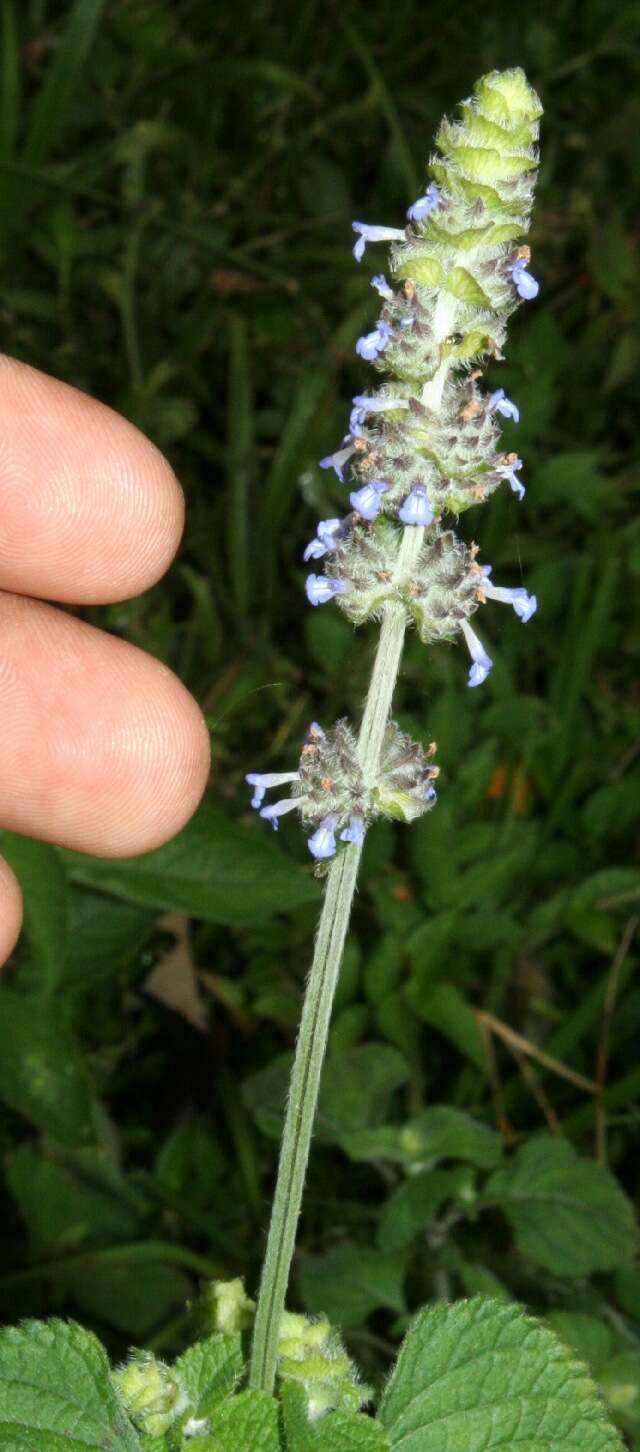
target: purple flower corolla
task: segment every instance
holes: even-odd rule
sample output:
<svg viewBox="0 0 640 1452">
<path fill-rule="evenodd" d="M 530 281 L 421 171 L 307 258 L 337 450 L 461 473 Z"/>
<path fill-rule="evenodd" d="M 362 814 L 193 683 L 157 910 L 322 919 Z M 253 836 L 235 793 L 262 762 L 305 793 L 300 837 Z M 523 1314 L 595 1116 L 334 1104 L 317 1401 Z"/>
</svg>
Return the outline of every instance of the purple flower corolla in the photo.
<svg viewBox="0 0 640 1452">
<path fill-rule="evenodd" d="M 366 361 L 375 361 L 386 346 L 393 331 L 390 325 L 380 319 L 374 330 L 358 339 L 355 346 L 356 353 Z"/>
<path fill-rule="evenodd" d="M 441 193 L 435 184 L 431 182 L 424 196 L 418 198 L 407 211 L 407 218 L 413 221 L 421 221 L 431 213 L 439 204 L 441 200 Z"/>
<path fill-rule="evenodd" d="M 362 845 L 364 841 L 364 821 L 362 817 L 358 815 L 354 815 L 350 817 L 348 826 L 340 833 L 340 840 L 346 842 L 352 842 L 358 845 Z"/>
<path fill-rule="evenodd" d="M 510 604 L 523 623 L 527 622 L 537 610 L 537 597 L 529 594 L 524 587 L 511 588 L 495 586 L 487 580 L 483 585 L 483 591 L 487 598 L 498 602 Z"/>
<path fill-rule="evenodd" d="M 319 859 L 325 859 L 333 856 L 336 852 L 335 829 L 338 819 L 334 814 L 323 819 L 319 827 L 307 842 L 308 848 L 314 858 Z"/>
<path fill-rule="evenodd" d="M 278 831 L 278 818 L 299 807 L 303 799 L 300 798 L 296 799 L 283 799 L 273 804 L 263 808 L 259 813 L 260 817 L 270 822 L 274 830 Z"/>
<path fill-rule="evenodd" d="M 362 426 L 368 414 L 398 409 L 403 410 L 409 407 L 408 400 L 403 398 L 396 398 L 388 395 L 378 396 L 356 395 L 353 399 L 353 406 L 351 412 L 349 424 L 350 434 L 357 437 L 361 432 Z"/>
<path fill-rule="evenodd" d="M 335 538 L 341 527 L 341 520 L 336 518 L 320 521 L 317 527 L 317 536 L 309 542 L 305 549 L 303 556 L 304 561 L 320 558 L 335 547 Z"/>
<path fill-rule="evenodd" d="M 520 501 L 525 495 L 525 488 L 521 481 L 517 476 L 516 470 L 523 468 L 523 462 L 520 458 L 516 458 L 514 462 L 500 464 L 497 469 L 503 477 L 507 479 L 513 492 L 516 494 Z"/>
<path fill-rule="evenodd" d="M 437 800 L 437 793 L 433 785 L 428 785 L 425 790 L 424 795 L 424 799 L 429 803 L 435 803 Z"/>
<path fill-rule="evenodd" d="M 475 687 L 481 684 L 488 676 L 493 666 L 493 662 L 484 649 L 479 639 L 467 621 L 461 621 L 461 628 L 472 659 L 472 664 L 469 671 L 468 682 L 469 687 Z"/>
<path fill-rule="evenodd" d="M 265 793 L 269 788 L 286 784 L 298 780 L 298 773 L 294 772 L 286 773 L 250 773 L 245 776 L 245 780 L 254 788 L 254 794 L 251 801 L 251 805 L 255 810 L 261 806 Z"/>
<path fill-rule="evenodd" d="M 516 404 L 506 397 L 504 389 L 499 388 L 490 395 L 488 401 L 488 408 L 490 412 L 497 412 L 506 418 L 511 418 L 515 423 L 519 422 L 520 416 L 519 410 Z"/>
<path fill-rule="evenodd" d="M 393 291 L 384 274 L 375 274 L 370 281 L 370 285 L 376 290 L 380 297 L 388 301 L 392 300 L 394 296 Z"/>
<path fill-rule="evenodd" d="M 352 222 L 352 229 L 360 234 L 353 248 L 353 254 L 357 262 L 362 261 L 367 243 L 390 241 L 405 241 L 405 230 L 376 225 L 371 225 L 359 222 Z"/>
<path fill-rule="evenodd" d="M 350 494 L 350 502 L 353 508 L 364 518 L 370 522 L 375 520 L 380 511 L 382 503 L 380 496 L 390 486 L 382 480 L 373 480 Z"/>
<path fill-rule="evenodd" d="M 411 491 L 404 502 L 398 513 L 398 517 L 405 525 L 422 526 L 428 525 L 433 522 L 434 516 L 429 504 L 425 485 L 416 485 Z"/>
<path fill-rule="evenodd" d="M 325 457 L 319 461 L 319 466 L 324 469 L 333 468 L 337 476 L 341 483 L 346 483 L 347 475 L 347 465 L 349 460 L 355 451 L 349 435 L 347 435 L 341 448 L 330 455 Z"/>
<path fill-rule="evenodd" d="M 310 603 L 314 606 L 326 603 L 335 596 L 346 592 L 349 588 L 349 584 L 342 580 L 335 579 L 311 573 L 307 578 L 305 585 L 305 592 Z"/>
<path fill-rule="evenodd" d="M 527 259 L 519 258 L 508 268 L 519 296 L 524 300 L 533 300 L 539 292 L 539 283 L 527 270 Z"/>
</svg>

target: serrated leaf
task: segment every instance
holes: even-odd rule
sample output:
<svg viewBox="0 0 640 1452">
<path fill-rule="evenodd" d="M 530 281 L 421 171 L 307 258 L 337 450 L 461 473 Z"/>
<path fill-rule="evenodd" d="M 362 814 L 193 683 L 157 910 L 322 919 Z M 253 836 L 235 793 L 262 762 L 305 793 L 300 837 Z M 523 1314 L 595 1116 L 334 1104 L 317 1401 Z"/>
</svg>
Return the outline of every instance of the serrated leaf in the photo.
<svg viewBox="0 0 640 1452">
<path fill-rule="evenodd" d="M 609 1171 L 592 1161 L 580 1159 L 568 1141 L 546 1134 L 531 1140 L 517 1151 L 509 1166 L 496 1172 L 486 1186 L 485 1196 L 500 1205 L 513 1227 L 519 1250 L 537 1264 L 565 1277 L 580 1277 L 598 1270 L 612 1269 L 630 1258 L 637 1243 L 637 1229 L 632 1205 Z"/>
<path fill-rule="evenodd" d="M 284 1427 L 286 1452 L 386 1452 L 389 1447 L 388 1437 L 379 1423 L 363 1413 L 335 1412 L 329 1414 L 316 1423 L 311 1423 L 308 1418 L 305 1393 L 300 1386 L 283 1384 L 281 1398 Z"/>
<path fill-rule="evenodd" d="M 108 1358 L 97 1338 L 74 1323 L 52 1320 L 45 1323 L 30 1322 L 0 1332 L 0 1449 L 4 1452 L 52 1452 L 67 1452 L 70 1445 L 78 1452 L 140 1452 L 141 1443 L 122 1406 L 110 1379 Z"/>
<path fill-rule="evenodd" d="M 406 1309 L 403 1286 L 406 1268 L 406 1256 L 401 1253 L 386 1254 L 367 1248 L 344 1244 L 319 1255 L 305 1257 L 300 1264 L 299 1277 L 303 1301 L 310 1311 L 324 1313 L 332 1324 L 347 1328 L 361 1323 L 375 1309 L 385 1306 L 400 1314 Z"/>
<path fill-rule="evenodd" d="M 289 861 L 273 842 L 254 828 L 243 828 L 228 820 L 209 803 L 204 803 L 182 832 L 165 845 L 135 858 L 102 859 L 66 851 L 62 854 L 71 879 L 111 892 L 128 901 L 181 913 L 217 923 L 250 922 L 318 899 L 318 884 L 302 868 Z"/>
<path fill-rule="evenodd" d="M 382 1400 L 378 1418 L 389 1432 L 391 1449 L 401 1446 L 404 1452 L 511 1452 L 515 1447 L 530 1452 L 620 1452 L 620 1440 L 608 1421 L 592 1380 L 551 1331 L 524 1315 L 519 1308 L 481 1299 L 450 1305 L 435 1305 L 420 1313 L 407 1334 Z"/>
<path fill-rule="evenodd" d="M 94 1131 L 94 1111 L 90 1089 L 75 1045 L 66 1028 L 57 1022 L 53 1006 L 47 1017 L 34 1016 L 32 1000 L 4 987 L 0 992 L 0 1099 L 42 1131 L 60 1142 L 74 1146 L 90 1139 Z"/>
<path fill-rule="evenodd" d="M 232 1392 L 242 1374 L 244 1362 L 240 1335 L 216 1333 L 193 1345 L 176 1360 L 173 1370 L 188 1398 L 191 1415 L 197 1418 L 209 1417 L 217 1405 Z"/>
<path fill-rule="evenodd" d="M 228 1452 L 280 1452 L 280 1442 L 278 1428 L 278 1404 L 275 1398 L 262 1391 L 246 1390 L 219 1405 L 211 1420 L 211 1432 L 192 1441 L 194 1452 Z"/>
</svg>

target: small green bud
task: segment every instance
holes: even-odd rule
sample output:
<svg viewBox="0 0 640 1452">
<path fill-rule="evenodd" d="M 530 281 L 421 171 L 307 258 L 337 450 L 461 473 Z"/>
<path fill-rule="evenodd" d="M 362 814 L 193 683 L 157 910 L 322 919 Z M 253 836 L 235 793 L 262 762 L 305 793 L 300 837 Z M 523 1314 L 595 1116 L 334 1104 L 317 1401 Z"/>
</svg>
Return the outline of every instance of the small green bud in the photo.
<svg viewBox="0 0 640 1452">
<path fill-rule="evenodd" d="M 308 1418 L 313 1423 L 332 1410 L 357 1411 L 370 1397 L 369 1389 L 359 1383 L 356 1369 L 345 1351 L 340 1338 L 324 1317 L 316 1320 L 284 1311 L 280 1324 L 278 1373 L 282 1381 L 294 1382 L 302 1388 L 305 1394 Z"/>
<path fill-rule="evenodd" d="M 187 1403 L 186 1397 L 170 1369 L 148 1352 L 135 1352 L 127 1364 L 113 1373 L 113 1379 L 129 1415 L 136 1426 L 149 1435 L 156 1436 L 162 1435 L 186 1409 Z"/>
<path fill-rule="evenodd" d="M 239 1277 L 230 1281 L 214 1281 L 207 1287 L 206 1295 L 211 1317 L 211 1330 L 226 1333 L 237 1333 L 250 1328 L 253 1323 L 255 1312 L 255 1302 L 246 1296 L 243 1282 Z"/>
</svg>

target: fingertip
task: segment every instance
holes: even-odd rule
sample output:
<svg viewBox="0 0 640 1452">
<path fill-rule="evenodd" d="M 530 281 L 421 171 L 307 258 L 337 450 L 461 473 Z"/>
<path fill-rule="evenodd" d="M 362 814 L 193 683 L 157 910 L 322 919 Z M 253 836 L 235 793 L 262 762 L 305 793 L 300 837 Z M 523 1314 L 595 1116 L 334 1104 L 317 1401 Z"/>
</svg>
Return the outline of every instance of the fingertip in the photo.
<svg viewBox="0 0 640 1452">
<path fill-rule="evenodd" d="M 12 870 L 4 859 L 0 858 L 0 966 L 5 963 L 15 946 L 22 926 L 23 910 L 21 891 L 17 880 Z"/>
</svg>

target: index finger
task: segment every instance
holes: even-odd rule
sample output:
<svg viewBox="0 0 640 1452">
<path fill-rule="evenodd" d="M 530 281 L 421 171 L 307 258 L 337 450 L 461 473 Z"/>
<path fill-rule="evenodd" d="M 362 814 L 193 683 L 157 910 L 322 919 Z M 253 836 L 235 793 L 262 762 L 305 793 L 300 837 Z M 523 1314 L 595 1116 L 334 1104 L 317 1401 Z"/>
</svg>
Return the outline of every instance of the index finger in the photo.
<svg viewBox="0 0 640 1452">
<path fill-rule="evenodd" d="M 126 599 L 149 587 L 163 575 L 175 553 L 183 530 L 184 510 L 182 491 L 165 457 L 137 428 L 106 406 L 82 392 L 0 354 L 0 589 L 71 603 L 96 604 Z"/>
</svg>

